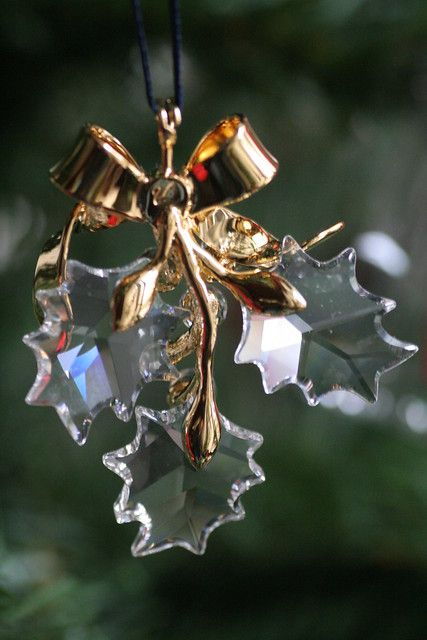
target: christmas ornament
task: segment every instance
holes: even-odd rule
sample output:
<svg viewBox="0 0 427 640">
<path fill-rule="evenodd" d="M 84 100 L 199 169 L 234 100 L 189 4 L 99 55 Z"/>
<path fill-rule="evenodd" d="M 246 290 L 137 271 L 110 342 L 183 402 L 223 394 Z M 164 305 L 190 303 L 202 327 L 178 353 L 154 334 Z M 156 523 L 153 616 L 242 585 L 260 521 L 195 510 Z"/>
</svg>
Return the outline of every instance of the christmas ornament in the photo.
<svg viewBox="0 0 427 640">
<path fill-rule="evenodd" d="M 270 393 L 287 384 L 298 384 L 310 405 L 333 389 L 351 390 L 370 401 L 376 400 L 379 375 L 413 355 L 417 348 L 390 337 L 381 325 L 381 317 L 393 308 L 393 303 L 362 290 L 355 277 L 355 253 L 350 249 L 325 264 L 312 259 L 306 252 L 342 228 L 341 222 L 299 246 L 290 236 L 282 244 L 259 224 L 226 208 L 250 196 L 271 181 L 279 167 L 242 114 L 223 119 L 202 138 L 183 168 L 175 170 L 173 153 L 181 118 L 182 97 L 179 68 L 179 19 L 177 2 L 172 2 L 175 99 L 154 102 L 142 17 L 138 2 L 134 2 L 148 101 L 156 116 L 161 157 L 160 168 L 149 174 L 114 136 L 96 124 L 84 127 L 73 150 L 50 172 L 54 184 L 77 202 L 64 228 L 47 242 L 37 262 L 34 284 L 34 305 L 42 326 L 24 339 L 37 355 L 38 375 L 26 401 L 53 406 L 76 442 L 84 444 L 91 423 L 101 409 L 110 405 L 121 420 L 129 420 L 143 385 L 155 380 L 169 381 L 168 408 L 160 413 L 140 406 L 136 409 L 138 427 L 134 442 L 104 457 L 104 464 L 124 480 L 124 487 L 114 507 L 118 522 L 139 522 L 141 527 L 132 549 L 137 556 L 179 545 L 201 554 L 211 531 L 222 523 L 244 517 L 238 497 L 253 485 L 263 481 L 263 473 L 251 457 L 263 440 L 258 434 L 233 426 L 218 410 L 215 394 L 213 364 L 219 324 L 226 314 L 226 306 L 218 285 L 228 290 L 243 306 L 243 336 L 235 357 L 237 363 L 255 362 L 261 369 L 265 392 Z M 130 222 L 151 225 L 157 246 L 132 264 L 114 269 L 96 269 L 67 259 L 71 240 L 77 228 L 96 232 Z M 183 282 L 187 288 L 179 307 L 169 306 L 160 298 Z M 194 370 L 179 371 L 180 362 L 194 353 Z"/>
</svg>

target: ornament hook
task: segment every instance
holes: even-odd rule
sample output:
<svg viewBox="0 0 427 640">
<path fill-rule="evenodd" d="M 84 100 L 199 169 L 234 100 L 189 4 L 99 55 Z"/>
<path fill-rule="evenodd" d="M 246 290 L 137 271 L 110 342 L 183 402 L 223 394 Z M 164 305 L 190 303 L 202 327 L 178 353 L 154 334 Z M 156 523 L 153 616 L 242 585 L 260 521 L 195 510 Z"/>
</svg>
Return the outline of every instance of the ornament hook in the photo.
<svg viewBox="0 0 427 640">
<path fill-rule="evenodd" d="M 158 132 L 159 142 L 161 149 L 162 163 L 161 172 L 164 177 L 169 177 L 174 173 L 173 166 L 173 148 L 176 143 L 177 137 L 177 129 L 180 125 L 182 121 L 181 111 L 171 98 L 159 102 L 158 110 L 156 115 L 156 119 L 158 127 Z"/>
</svg>

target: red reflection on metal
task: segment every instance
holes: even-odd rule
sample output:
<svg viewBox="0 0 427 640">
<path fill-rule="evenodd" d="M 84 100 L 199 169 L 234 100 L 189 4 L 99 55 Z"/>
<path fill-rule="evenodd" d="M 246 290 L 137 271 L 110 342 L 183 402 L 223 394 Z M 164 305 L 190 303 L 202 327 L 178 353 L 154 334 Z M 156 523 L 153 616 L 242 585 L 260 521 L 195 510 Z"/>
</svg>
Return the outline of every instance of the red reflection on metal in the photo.
<svg viewBox="0 0 427 640">
<path fill-rule="evenodd" d="M 119 216 L 118 216 L 114 214 L 109 214 L 107 218 L 107 223 L 109 227 L 114 227 L 118 225 L 119 223 Z"/>
<path fill-rule="evenodd" d="M 57 344 L 55 351 L 58 352 L 62 351 L 67 341 L 67 332 L 62 330 L 61 335 Z"/>
<path fill-rule="evenodd" d="M 192 169 L 192 172 L 197 181 L 201 182 L 205 181 L 208 177 L 209 173 L 205 166 L 201 163 L 196 163 Z"/>
</svg>

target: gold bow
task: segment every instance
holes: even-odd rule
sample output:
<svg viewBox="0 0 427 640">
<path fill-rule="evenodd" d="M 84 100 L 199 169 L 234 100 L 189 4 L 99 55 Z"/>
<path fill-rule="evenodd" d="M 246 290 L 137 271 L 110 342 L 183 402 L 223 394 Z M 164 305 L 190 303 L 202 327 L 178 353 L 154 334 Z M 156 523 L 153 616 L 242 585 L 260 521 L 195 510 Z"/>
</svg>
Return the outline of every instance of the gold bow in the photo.
<svg viewBox="0 0 427 640">
<path fill-rule="evenodd" d="M 184 275 L 191 293 L 187 303 L 192 313 L 192 329 L 171 346 L 171 356 L 176 362 L 194 349 L 196 356 L 195 377 L 181 398 L 191 398 L 191 405 L 184 424 L 184 440 L 188 456 L 194 466 L 201 467 L 210 461 L 218 445 L 220 436 L 220 420 L 213 387 L 213 358 L 217 329 L 218 303 L 205 284 L 211 281 L 219 281 L 243 304 L 254 312 L 270 314 L 295 312 L 305 307 L 305 301 L 293 286 L 272 270 L 279 260 L 280 246 L 279 241 L 255 222 L 223 207 L 246 198 L 271 181 L 277 170 L 278 163 L 261 144 L 245 117 L 236 115 L 223 120 L 203 138 L 181 171 L 175 172 L 173 166 L 173 148 L 180 119 L 179 110 L 167 100 L 157 114 L 162 160 L 161 166 L 153 176 L 145 172 L 117 139 L 98 126 L 89 125 L 84 128 L 73 151 L 50 171 L 52 180 L 58 187 L 78 201 L 66 226 L 44 249 L 37 264 L 34 290 L 55 286 L 63 279 L 71 234 L 77 223 L 92 231 L 114 227 L 126 221 L 151 223 L 157 242 L 157 250 L 151 262 L 141 270 L 128 276 L 117 284 L 111 303 L 114 327 L 118 331 L 130 328 L 148 312 L 157 291 L 174 288 Z"/>
</svg>

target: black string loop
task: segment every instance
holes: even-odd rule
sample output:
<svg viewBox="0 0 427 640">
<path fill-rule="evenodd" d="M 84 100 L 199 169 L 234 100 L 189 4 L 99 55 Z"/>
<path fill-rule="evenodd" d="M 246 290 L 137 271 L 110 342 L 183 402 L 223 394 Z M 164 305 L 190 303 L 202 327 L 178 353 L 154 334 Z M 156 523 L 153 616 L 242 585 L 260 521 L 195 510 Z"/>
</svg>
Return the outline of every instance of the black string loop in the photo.
<svg viewBox="0 0 427 640">
<path fill-rule="evenodd" d="M 181 55 L 182 43 L 181 21 L 179 0 L 169 0 L 169 7 L 171 23 L 174 90 L 174 102 L 181 111 L 183 107 L 183 96 Z M 146 97 L 149 106 L 155 114 L 158 110 L 158 103 L 154 96 L 152 79 L 149 59 L 149 55 L 142 8 L 139 0 L 132 0 L 132 5 L 137 31 L 137 35 L 142 64 L 145 86 Z"/>
</svg>

